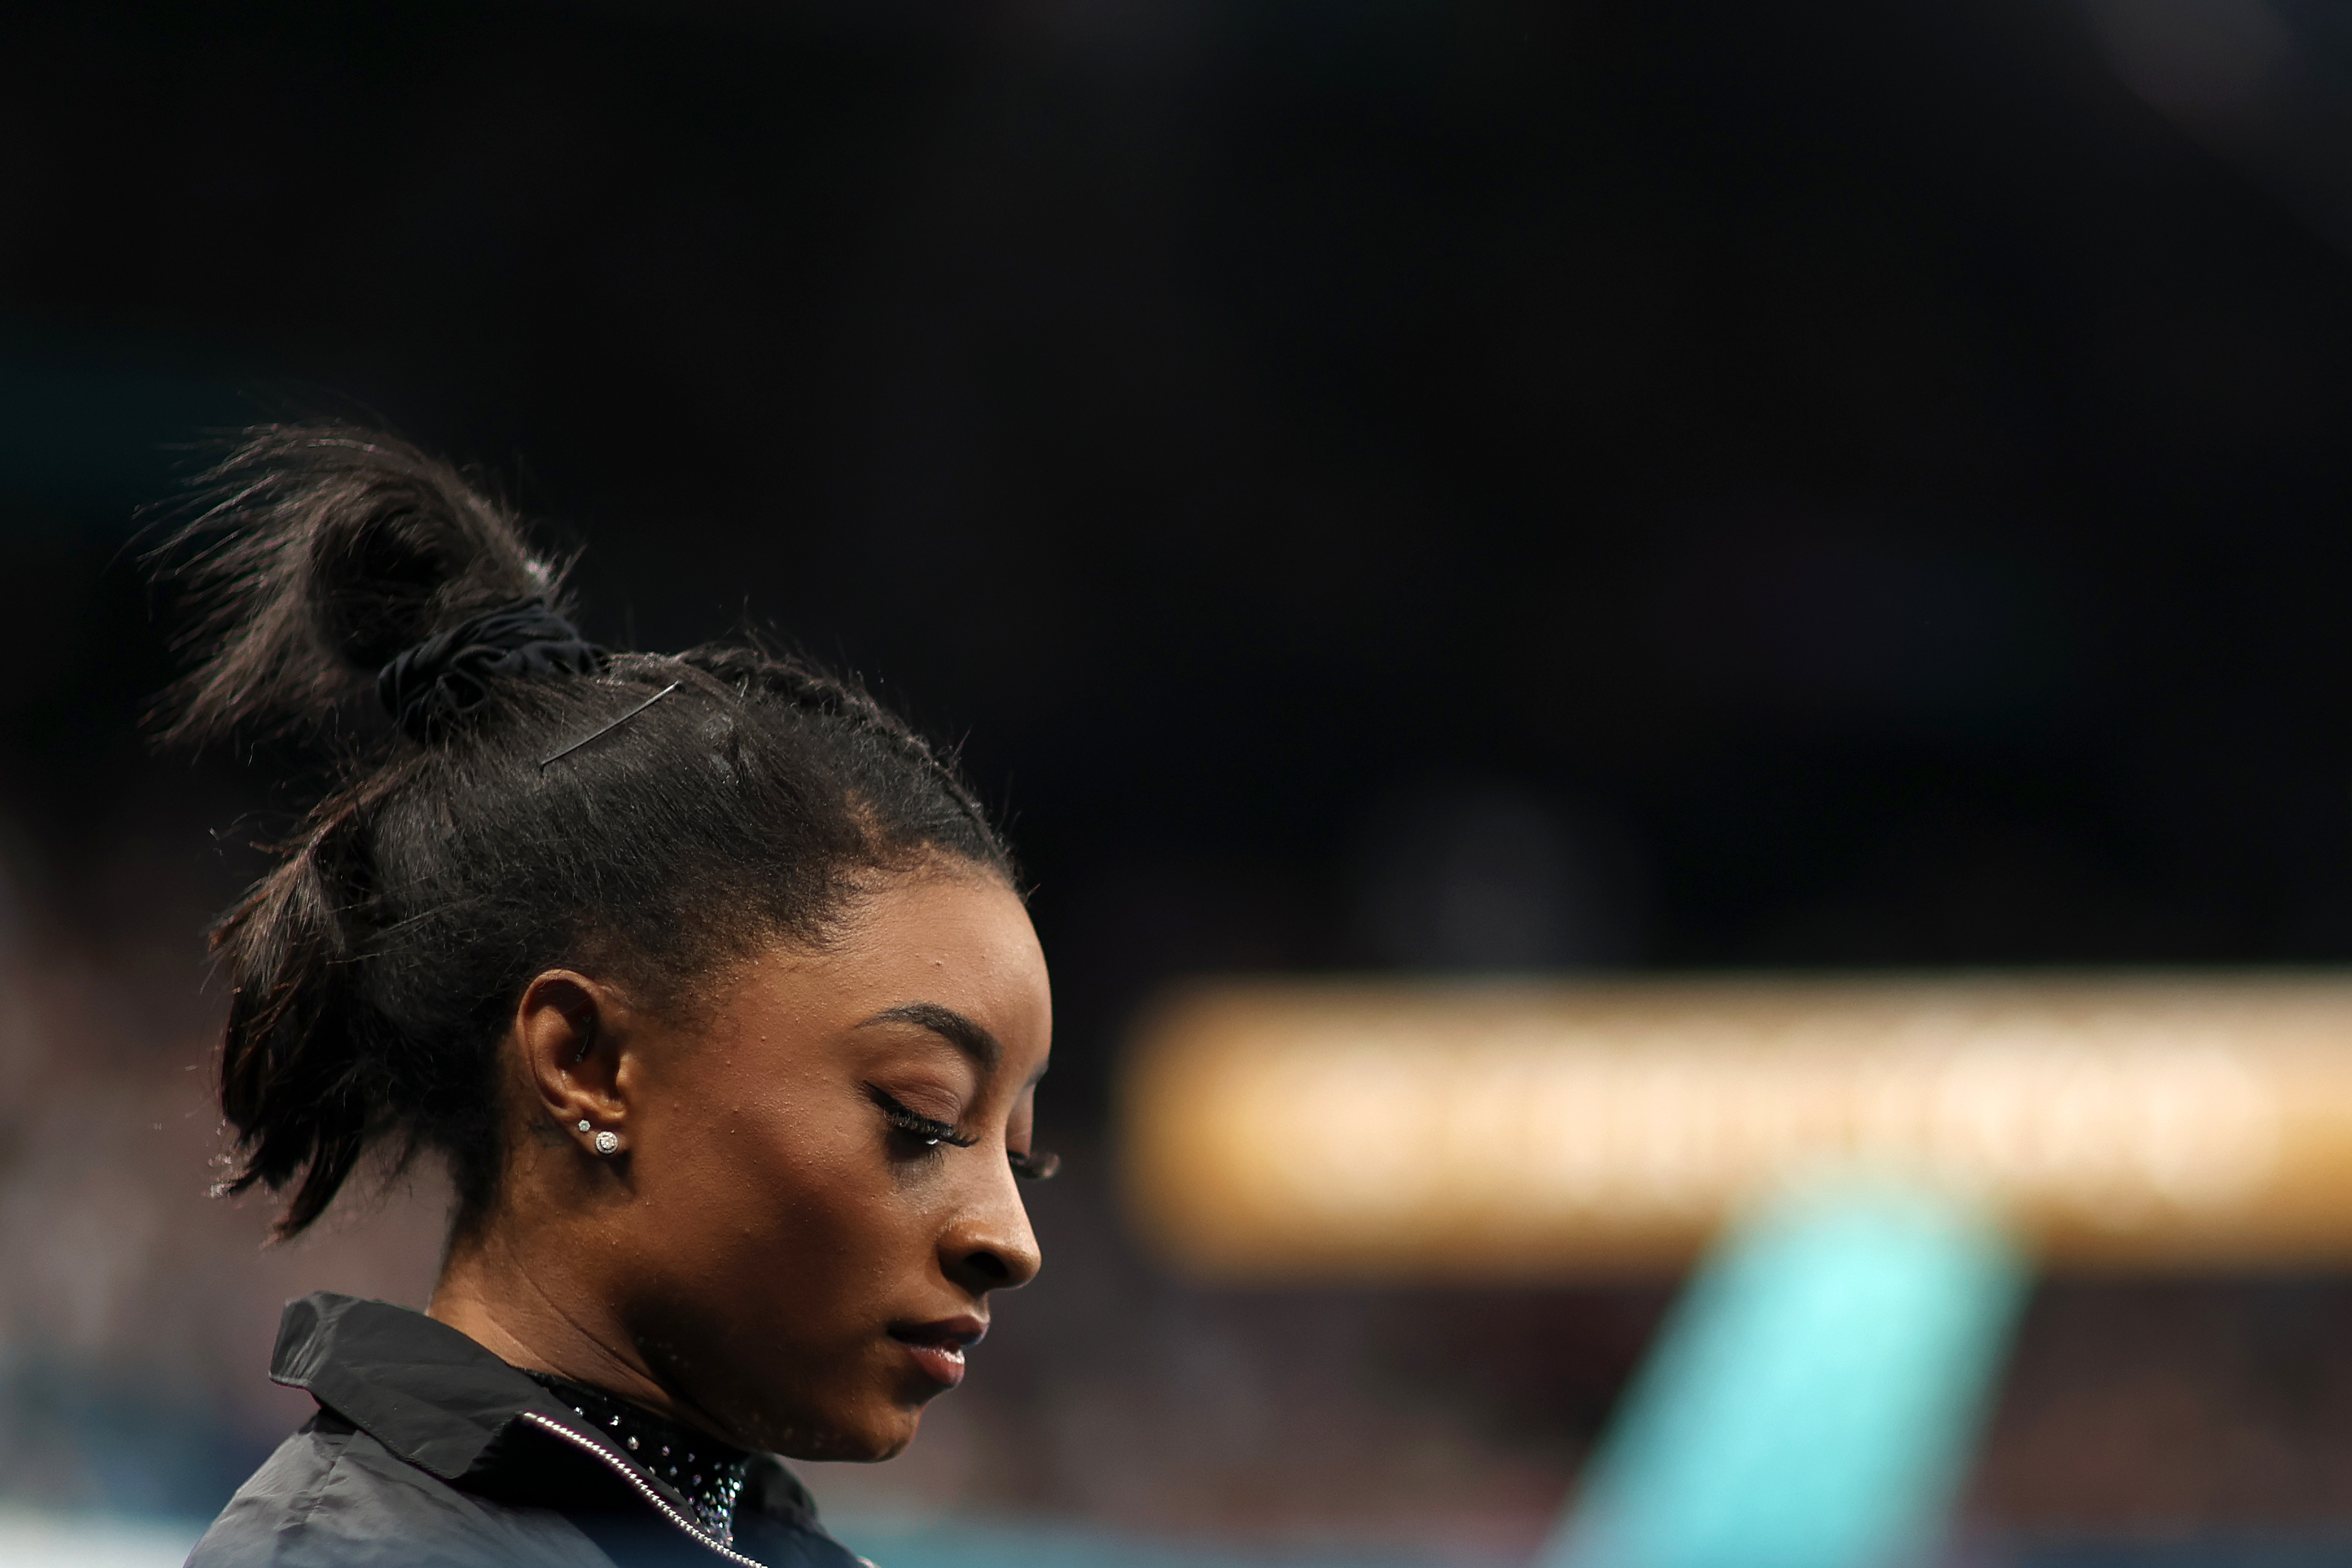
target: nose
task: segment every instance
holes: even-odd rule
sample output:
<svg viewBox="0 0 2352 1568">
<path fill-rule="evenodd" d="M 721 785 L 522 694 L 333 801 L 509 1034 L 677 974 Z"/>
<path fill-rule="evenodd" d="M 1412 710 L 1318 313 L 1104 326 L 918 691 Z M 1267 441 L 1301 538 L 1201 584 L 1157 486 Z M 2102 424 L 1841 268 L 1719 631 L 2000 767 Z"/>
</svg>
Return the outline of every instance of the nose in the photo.
<svg viewBox="0 0 2352 1568">
<path fill-rule="evenodd" d="M 992 1179 L 982 1180 L 940 1236 L 940 1263 L 947 1277 L 977 1297 L 993 1290 L 1017 1289 L 1033 1280 L 1043 1264 L 1040 1249 L 1009 1166 L 999 1159 L 991 1163 L 996 1167 Z"/>
</svg>

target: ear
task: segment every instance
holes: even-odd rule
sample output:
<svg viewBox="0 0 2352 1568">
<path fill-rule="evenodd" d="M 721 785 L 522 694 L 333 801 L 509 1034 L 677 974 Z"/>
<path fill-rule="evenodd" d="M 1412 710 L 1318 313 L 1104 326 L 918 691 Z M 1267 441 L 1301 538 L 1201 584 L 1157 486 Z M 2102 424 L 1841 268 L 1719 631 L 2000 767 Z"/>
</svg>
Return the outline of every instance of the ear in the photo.
<svg viewBox="0 0 2352 1568">
<path fill-rule="evenodd" d="M 569 1140 L 597 1155 L 622 1153 L 629 1145 L 628 1109 L 623 1067 L 631 1016 L 625 1000 L 612 987 L 571 970 L 550 970 L 536 977 L 526 988 L 516 1011 L 513 1031 L 535 1103 L 528 1107 L 533 1117 L 545 1116 Z"/>
</svg>

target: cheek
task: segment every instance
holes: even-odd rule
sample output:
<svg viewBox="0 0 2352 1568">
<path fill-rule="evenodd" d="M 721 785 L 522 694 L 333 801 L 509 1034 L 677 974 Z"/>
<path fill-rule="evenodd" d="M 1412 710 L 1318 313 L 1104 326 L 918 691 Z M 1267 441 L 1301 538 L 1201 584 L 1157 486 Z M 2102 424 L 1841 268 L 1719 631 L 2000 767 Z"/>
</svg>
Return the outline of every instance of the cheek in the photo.
<svg viewBox="0 0 2352 1568">
<path fill-rule="evenodd" d="M 646 1151 L 673 1158 L 647 1162 L 640 1215 L 651 1242 L 670 1259 L 673 1287 L 751 1321 L 743 1325 L 761 1333 L 821 1332 L 825 1319 L 870 1318 L 883 1304 L 864 1302 L 906 1267 L 915 1225 L 914 1206 L 872 1148 L 872 1130 L 791 1103 L 771 1103 L 709 1117 L 674 1145 Z"/>
</svg>

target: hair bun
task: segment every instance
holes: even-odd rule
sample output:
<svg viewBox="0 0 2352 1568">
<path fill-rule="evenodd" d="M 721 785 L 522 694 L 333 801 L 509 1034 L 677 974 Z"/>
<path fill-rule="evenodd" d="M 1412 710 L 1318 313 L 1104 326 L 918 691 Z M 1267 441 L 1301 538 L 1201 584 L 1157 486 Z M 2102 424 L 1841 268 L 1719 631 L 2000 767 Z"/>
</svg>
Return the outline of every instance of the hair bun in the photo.
<svg viewBox="0 0 2352 1568">
<path fill-rule="evenodd" d="M 593 653 L 547 603 L 555 574 L 525 547 L 515 521 L 452 468 L 404 442 L 335 424 L 299 424 L 256 429 L 203 483 L 210 505 L 164 547 L 189 556 L 184 570 L 207 607 L 193 635 L 210 653 L 181 686 L 170 738 L 194 740 L 311 722 L 378 685 L 380 671 L 408 651 L 447 638 L 438 660 L 460 682 L 444 705 L 453 713 L 479 699 L 478 676 L 503 672 L 491 666 L 536 643 L 585 651 L 529 655 L 545 667 L 574 667 Z M 466 630 L 530 605 L 562 630 L 499 644 L 488 656 L 467 652 L 484 643 Z M 403 701 L 436 684 L 404 676 Z"/>
<path fill-rule="evenodd" d="M 585 641 L 572 622 L 541 600 L 535 599 L 499 609 L 439 632 L 402 652 L 383 665 L 376 679 L 377 698 L 404 732 L 423 742 L 434 739 L 488 696 L 488 683 L 495 678 L 557 674 L 594 674 L 602 665 L 603 652 Z"/>
</svg>

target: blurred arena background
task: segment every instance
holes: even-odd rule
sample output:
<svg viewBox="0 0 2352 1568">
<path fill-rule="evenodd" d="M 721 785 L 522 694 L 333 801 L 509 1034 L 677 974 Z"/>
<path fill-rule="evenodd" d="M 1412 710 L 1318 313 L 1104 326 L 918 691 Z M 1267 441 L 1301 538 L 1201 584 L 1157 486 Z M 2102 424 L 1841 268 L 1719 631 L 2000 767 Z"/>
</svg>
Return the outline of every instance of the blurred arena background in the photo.
<svg viewBox="0 0 2352 1568">
<path fill-rule="evenodd" d="M 17 4 L 0 10 L 0 1557 L 167 1562 L 308 1406 L 262 1380 L 278 1301 L 318 1286 L 421 1301 L 440 1219 L 429 1175 L 293 1249 L 260 1249 L 266 1212 L 203 1197 L 216 1148 L 200 934 L 294 806 L 234 757 L 154 758 L 140 716 L 171 673 L 167 606 L 138 579 L 138 528 L 220 432 L 290 414 L 372 418 L 490 472 L 578 562 L 587 626 L 607 643 L 667 648 L 749 623 L 865 672 L 963 755 L 1025 854 L 1061 1014 L 1044 1138 L 1070 1157 L 1034 1206 L 1049 1260 L 906 1459 L 870 1471 L 812 1466 L 818 1496 L 888 1561 L 1526 1563 L 1549 1536 L 1675 1295 L 1674 1268 L 1572 1281 L 1209 1279 L 1157 1247 L 1118 1185 L 1121 1066 L 1151 1001 L 1200 977 L 1618 977 L 2337 967 L 2352 958 L 2352 31 L 2315 0 L 1024 0 L 1016 4 Z M 2309 1261 L 2047 1278 L 2026 1299 L 1959 1495 L 1952 1561 L 2014 1564 L 2352 1561 L 2352 1274 Z"/>
</svg>

